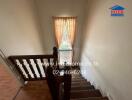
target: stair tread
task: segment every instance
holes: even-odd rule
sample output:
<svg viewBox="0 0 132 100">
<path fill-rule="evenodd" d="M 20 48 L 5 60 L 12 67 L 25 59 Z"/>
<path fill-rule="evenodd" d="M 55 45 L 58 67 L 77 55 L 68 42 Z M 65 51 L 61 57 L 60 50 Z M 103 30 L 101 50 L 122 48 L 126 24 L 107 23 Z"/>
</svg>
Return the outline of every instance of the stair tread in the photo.
<svg viewBox="0 0 132 100">
<path fill-rule="evenodd" d="M 75 84 L 77 85 L 73 84 L 75 85 L 71 85 L 71 87 L 84 87 L 91 86 L 91 84 L 85 84 L 81 85 L 77 84 L 79 85 Z"/>
<path fill-rule="evenodd" d="M 99 90 L 94 90 L 90 91 L 88 90 L 84 90 L 82 91 L 71 91 L 71 98 L 81 98 L 94 97 L 102 97 L 102 96 Z"/>
<path fill-rule="evenodd" d="M 75 85 L 91 85 L 91 83 L 89 82 L 73 82 L 70 84 Z"/>
<path fill-rule="evenodd" d="M 83 90 L 83 89 L 87 90 L 91 89 L 95 89 L 93 85 L 90 85 L 86 86 L 80 86 L 82 87 L 78 86 L 71 87 L 71 90 Z"/>
<path fill-rule="evenodd" d="M 72 81 L 87 81 L 84 79 L 72 79 Z"/>
<path fill-rule="evenodd" d="M 100 90 L 96 89 L 91 89 L 87 90 L 83 89 L 84 90 L 71 90 L 71 92 L 98 92 Z"/>
<path fill-rule="evenodd" d="M 70 99 L 71 100 L 108 100 L 108 98 L 104 97 L 89 97 L 87 98 L 82 98 Z"/>
<path fill-rule="evenodd" d="M 78 80 L 72 80 L 72 82 L 88 82 L 85 80 L 80 80 L 82 79 Z"/>
<path fill-rule="evenodd" d="M 89 81 L 83 80 L 72 80 L 72 83 L 91 83 Z"/>
<path fill-rule="evenodd" d="M 72 78 L 72 80 L 80 79 L 85 80 L 84 78 L 78 77 L 74 77 L 76 78 Z"/>
<path fill-rule="evenodd" d="M 82 77 L 72 77 L 72 79 L 85 79 Z"/>
</svg>

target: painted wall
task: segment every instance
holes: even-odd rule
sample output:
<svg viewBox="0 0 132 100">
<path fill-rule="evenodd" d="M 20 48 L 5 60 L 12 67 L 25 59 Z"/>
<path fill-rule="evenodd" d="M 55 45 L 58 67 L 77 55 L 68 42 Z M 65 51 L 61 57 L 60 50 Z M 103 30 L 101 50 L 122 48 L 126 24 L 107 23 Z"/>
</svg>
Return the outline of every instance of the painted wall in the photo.
<svg viewBox="0 0 132 100">
<path fill-rule="evenodd" d="M 41 34 L 40 29 L 40 25 L 39 25 L 36 11 L 36 7 L 33 0 L 0 0 L 0 49 L 4 52 L 6 56 L 13 55 L 20 55 L 39 54 L 43 53 L 43 46 L 41 40 L 39 39 Z"/>
<path fill-rule="evenodd" d="M 79 56 L 80 48 L 80 38 L 82 34 L 82 27 L 84 16 L 84 7 L 86 3 L 86 0 L 35 0 L 38 8 L 38 12 L 40 19 L 41 27 L 42 31 L 41 35 L 42 34 L 41 40 L 43 41 L 43 45 L 45 45 L 44 49 L 46 53 L 48 53 L 52 51 L 52 47 L 56 45 L 55 41 L 55 37 L 53 23 L 52 16 L 76 16 L 78 17 L 77 22 L 78 26 L 77 24 L 77 30 L 75 40 L 74 50 L 75 58 L 73 59 L 78 60 Z"/>
<path fill-rule="evenodd" d="M 105 95 L 108 95 L 111 99 L 109 100 L 131 100 L 132 96 L 132 67 L 132 14 L 132 5 L 131 7 L 132 1 L 130 0 L 89 0 L 87 7 L 87 12 L 86 20 L 83 37 L 82 40 L 82 47 L 81 60 L 82 64 L 81 69 L 83 75 L 86 79 L 91 81 L 92 83 L 96 84 L 97 88 L 101 88 Z M 109 8 L 117 4 L 121 5 L 125 7 L 125 16 L 123 17 L 112 17 L 110 14 L 111 12 Z"/>
</svg>

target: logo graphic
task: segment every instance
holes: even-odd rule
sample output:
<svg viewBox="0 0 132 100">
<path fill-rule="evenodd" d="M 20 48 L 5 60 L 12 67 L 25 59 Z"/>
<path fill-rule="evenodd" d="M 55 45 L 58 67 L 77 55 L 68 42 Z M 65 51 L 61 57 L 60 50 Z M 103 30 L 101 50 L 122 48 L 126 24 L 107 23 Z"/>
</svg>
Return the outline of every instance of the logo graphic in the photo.
<svg viewBox="0 0 132 100">
<path fill-rule="evenodd" d="M 114 6 L 110 8 L 111 10 L 111 16 L 124 16 L 124 10 L 125 8 L 121 6 L 117 5 Z"/>
</svg>

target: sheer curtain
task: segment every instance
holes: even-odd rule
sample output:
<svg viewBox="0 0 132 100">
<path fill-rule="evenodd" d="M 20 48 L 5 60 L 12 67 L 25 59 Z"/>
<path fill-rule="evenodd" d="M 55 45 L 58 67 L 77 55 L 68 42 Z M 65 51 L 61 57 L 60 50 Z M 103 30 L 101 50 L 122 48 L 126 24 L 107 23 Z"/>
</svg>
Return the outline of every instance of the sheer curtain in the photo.
<svg viewBox="0 0 132 100">
<path fill-rule="evenodd" d="M 57 43 L 59 50 L 59 60 L 60 64 L 64 64 L 64 62 L 67 62 L 67 64 L 71 64 L 72 62 L 73 51 L 72 47 L 73 49 L 73 44 L 75 35 L 76 21 L 76 17 L 54 17 L 54 18 L 55 34 L 57 42 Z"/>
<path fill-rule="evenodd" d="M 55 33 L 56 38 L 58 47 L 60 47 L 61 43 L 66 42 L 68 43 L 69 42 L 72 47 L 73 45 L 75 33 L 76 23 L 76 17 L 53 17 L 54 19 Z"/>
</svg>

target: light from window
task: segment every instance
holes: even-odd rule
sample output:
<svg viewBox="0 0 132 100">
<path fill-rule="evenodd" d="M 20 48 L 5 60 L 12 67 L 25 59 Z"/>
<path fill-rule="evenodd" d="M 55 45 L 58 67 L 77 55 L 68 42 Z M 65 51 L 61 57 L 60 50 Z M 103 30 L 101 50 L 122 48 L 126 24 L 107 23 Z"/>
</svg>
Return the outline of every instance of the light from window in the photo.
<svg viewBox="0 0 132 100">
<path fill-rule="evenodd" d="M 60 58 L 60 63 L 64 63 L 65 62 L 70 63 L 72 62 L 72 58 L 73 54 L 72 56 L 73 52 L 72 54 L 73 50 L 72 52 L 73 48 L 73 45 L 75 32 L 76 22 L 76 17 L 54 17 L 55 33 L 58 46 L 58 47 L 60 51 L 59 50 Z"/>
</svg>

